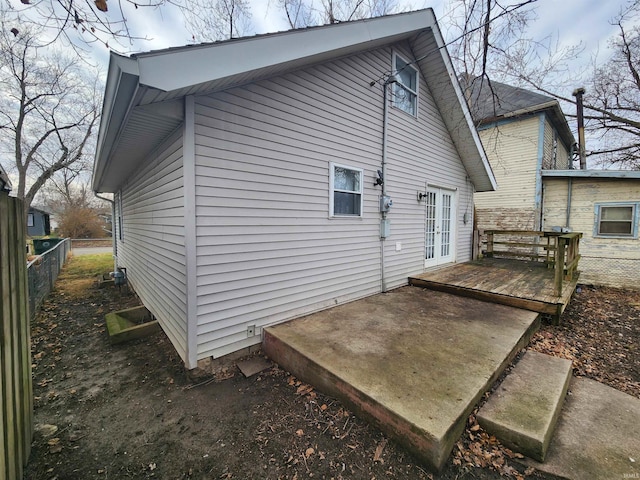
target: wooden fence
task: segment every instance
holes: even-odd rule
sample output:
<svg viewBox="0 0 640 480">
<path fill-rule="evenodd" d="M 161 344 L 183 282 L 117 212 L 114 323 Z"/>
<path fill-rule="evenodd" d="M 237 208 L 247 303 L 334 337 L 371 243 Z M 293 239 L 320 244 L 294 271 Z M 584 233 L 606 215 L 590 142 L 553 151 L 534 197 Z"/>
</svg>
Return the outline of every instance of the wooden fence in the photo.
<svg viewBox="0 0 640 480">
<path fill-rule="evenodd" d="M 0 192 L 0 292 L 1 296 L 0 309 L 0 387 L 0 440 L 0 480 L 13 480 L 22 478 L 24 467 L 29 459 L 33 428 L 33 405 L 30 342 L 30 331 L 25 242 L 25 217 L 22 201 L 9 196 L 4 192 Z"/>
</svg>

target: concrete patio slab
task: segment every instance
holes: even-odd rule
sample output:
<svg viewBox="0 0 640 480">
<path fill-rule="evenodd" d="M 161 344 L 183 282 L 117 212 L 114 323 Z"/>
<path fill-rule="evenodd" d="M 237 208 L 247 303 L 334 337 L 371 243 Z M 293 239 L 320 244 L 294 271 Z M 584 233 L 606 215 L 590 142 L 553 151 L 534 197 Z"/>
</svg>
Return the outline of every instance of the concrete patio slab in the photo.
<svg viewBox="0 0 640 480">
<path fill-rule="evenodd" d="M 537 313 L 414 287 L 405 287 L 385 294 L 380 294 L 265 329 L 264 348 L 270 357 L 299 378 L 325 392 L 340 398 L 358 414 L 372 421 L 388 434 L 410 449 L 435 471 L 442 468 L 455 442 L 463 431 L 468 415 L 480 398 L 524 345 L 538 326 Z"/>
<path fill-rule="evenodd" d="M 544 463 L 531 461 L 526 462 L 540 470 L 573 480 L 640 479 L 640 399 L 634 397 L 592 380 L 583 378 L 573 378 L 570 388 L 570 394 L 561 413 L 557 428 Z"/>
<path fill-rule="evenodd" d="M 497 437 L 501 442 L 514 450 L 539 461 L 543 462 L 570 383 L 572 371 L 572 361 L 532 351 L 528 351 L 520 360 L 478 413 L 477 418 L 480 425 L 489 433 Z"/>
<path fill-rule="evenodd" d="M 237 362 L 237 366 L 245 377 L 250 377 L 267 369 L 271 367 L 273 364 L 262 357 L 253 357 L 248 359 L 239 361 Z"/>
</svg>

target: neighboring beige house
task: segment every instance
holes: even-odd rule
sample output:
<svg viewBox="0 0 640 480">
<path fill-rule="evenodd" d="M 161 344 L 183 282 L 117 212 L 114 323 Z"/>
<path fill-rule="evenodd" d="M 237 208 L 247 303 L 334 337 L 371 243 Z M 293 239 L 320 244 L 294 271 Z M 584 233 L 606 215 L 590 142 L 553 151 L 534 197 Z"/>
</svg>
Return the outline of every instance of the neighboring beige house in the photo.
<svg viewBox="0 0 640 480">
<path fill-rule="evenodd" d="M 640 288 L 640 241 L 638 235 L 638 228 L 640 212 L 640 171 L 584 170 L 573 170 L 557 171 L 550 170 L 542 172 L 544 193 L 543 200 L 543 220 L 546 231 L 553 226 L 564 227 L 576 232 L 584 232 L 579 246 L 582 257 L 580 261 L 580 283 L 597 284 L 636 289 Z"/>
<path fill-rule="evenodd" d="M 431 9 L 404 14 L 126 56 L 111 55 L 93 177 L 94 191 L 115 193 L 116 265 L 126 268 L 128 278 L 147 308 L 154 314 L 189 369 L 200 360 L 219 357 L 260 343 L 263 327 L 407 284 L 409 276 L 441 264 L 472 259 L 473 192 L 495 189 L 495 182 Z"/>
<path fill-rule="evenodd" d="M 478 78 L 461 79 L 461 84 L 469 103 L 472 115 L 498 184 L 496 192 L 479 192 L 474 196 L 477 227 L 481 229 L 497 229 L 542 230 L 542 185 L 541 170 L 546 169 L 571 169 L 571 149 L 575 141 L 557 100 L 546 96 L 497 82 L 482 81 Z"/>
<path fill-rule="evenodd" d="M 562 229 L 583 233 L 580 245 L 581 258 L 579 267 L 582 283 L 640 289 L 640 241 L 638 237 L 638 220 L 640 213 L 640 171 L 586 170 L 571 170 L 571 147 L 574 143 L 574 138 L 557 101 L 549 97 L 496 82 L 467 82 L 461 81 L 471 105 L 472 114 L 498 183 L 498 189 L 493 192 L 478 192 L 475 197 L 477 227 L 484 230 L 535 230 L 546 231 Z"/>
</svg>

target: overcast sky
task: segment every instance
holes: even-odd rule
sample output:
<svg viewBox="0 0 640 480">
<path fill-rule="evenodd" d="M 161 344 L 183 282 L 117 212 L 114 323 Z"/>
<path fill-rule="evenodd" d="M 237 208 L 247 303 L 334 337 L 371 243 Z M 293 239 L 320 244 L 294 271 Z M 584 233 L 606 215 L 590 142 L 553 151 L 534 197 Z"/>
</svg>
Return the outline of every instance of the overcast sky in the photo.
<svg viewBox="0 0 640 480">
<path fill-rule="evenodd" d="M 627 0 L 538 0 L 534 5 L 538 19 L 529 25 L 529 34 L 532 38 L 541 39 L 551 35 L 560 42 L 561 46 L 575 45 L 582 42 L 585 47 L 583 58 L 578 60 L 588 61 L 590 56 L 598 51 L 605 56 L 609 38 L 616 34 L 616 28 L 609 23 L 619 12 L 622 6 L 628 4 Z M 155 12 L 141 9 L 133 11 L 127 16 L 133 31 L 144 33 L 154 40 L 136 43 L 133 47 L 134 51 L 145 51 L 188 44 L 190 40 L 179 13 L 166 8 Z M 276 7 L 276 0 L 250 0 L 252 16 L 253 33 L 259 34 L 286 30 L 288 26 L 283 13 Z M 406 4 L 414 9 L 430 7 L 434 9 L 443 33 L 447 31 L 446 24 L 447 2 L 440 0 L 435 1 L 421 0 L 407 0 Z"/>
</svg>

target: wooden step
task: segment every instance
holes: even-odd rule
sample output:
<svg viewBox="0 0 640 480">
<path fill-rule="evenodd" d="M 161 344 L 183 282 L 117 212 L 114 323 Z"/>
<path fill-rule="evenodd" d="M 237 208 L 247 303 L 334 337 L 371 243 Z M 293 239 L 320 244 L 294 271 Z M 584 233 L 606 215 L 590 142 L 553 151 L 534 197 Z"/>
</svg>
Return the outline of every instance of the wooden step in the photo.
<svg viewBox="0 0 640 480">
<path fill-rule="evenodd" d="M 569 386 L 572 370 L 572 361 L 532 351 L 528 351 L 513 369 L 479 412 L 477 417 L 480 425 L 489 433 L 496 436 L 501 442 L 512 449 L 538 461 L 543 462 Z"/>
</svg>

